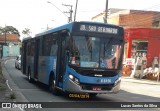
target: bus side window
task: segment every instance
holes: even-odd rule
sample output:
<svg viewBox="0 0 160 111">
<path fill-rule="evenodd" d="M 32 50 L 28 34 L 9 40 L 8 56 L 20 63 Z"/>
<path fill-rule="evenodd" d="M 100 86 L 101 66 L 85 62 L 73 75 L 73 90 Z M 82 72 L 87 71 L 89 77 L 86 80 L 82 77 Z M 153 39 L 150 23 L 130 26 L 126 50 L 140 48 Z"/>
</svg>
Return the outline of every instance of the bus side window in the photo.
<svg viewBox="0 0 160 111">
<path fill-rule="evenodd" d="M 68 39 L 67 37 L 66 48 L 67 58 L 70 64 L 71 61 L 70 60 L 71 54 L 72 56 L 71 51 L 73 46 L 72 43 L 73 45 L 73 40 L 70 36 Z"/>
<path fill-rule="evenodd" d="M 50 54 L 52 56 L 56 56 L 57 55 L 57 51 L 58 47 L 57 44 L 52 44 Z"/>
<path fill-rule="evenodd" d="M 57 33 L 53 33 L 48 35 L 47 35 L 43 37 L 43 42 L 42 51 L 42 55 L 45 56 L 56 56 L 57 54 L 58 47 L 58 43 L 57 40 L 58 42 L 57 37 Z"/>
<path fill-rule="evenodd" d="M 44 43 L 43 50 L 43 54 L 44 56 L 48 56 L 49 54 L 49 37 L 47 36 L 45 36 L 43 41 Z"/>
</svg>

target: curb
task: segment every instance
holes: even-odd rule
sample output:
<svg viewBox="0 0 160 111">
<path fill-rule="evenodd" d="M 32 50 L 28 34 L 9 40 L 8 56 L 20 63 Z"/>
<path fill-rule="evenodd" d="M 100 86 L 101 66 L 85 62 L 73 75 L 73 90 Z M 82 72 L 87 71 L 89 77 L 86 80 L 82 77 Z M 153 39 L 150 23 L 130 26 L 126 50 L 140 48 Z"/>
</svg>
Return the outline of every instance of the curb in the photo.
<svg viewBox="0 0 160 111">
<path fill-rule="evenodd" d="M 156 85 L 160 85 L 160 80 L 159 82 L 155 81 L 147 80 L 143 79 L 129 78 L 123 78 L 122 76 L 122 81 L 127 82 L 137 83 L 141 84 L 145 84 Z"/>
<path fill-rule="evenodd" d="M 17 87 L 14 81 L 13 81 L 8 73 L 8 72 L 5 67 L 5 62 L 8 60 L 12 59 L 14 57 L 9 57 L 5 58 L 4 57 L 1 61 L 0 59 L 1 64 L 3 77 L 5 78 L 5 83 L 7 90 L 6 88 L 5 97 L 7 98 L 11 96 L 11 95 L 15 96 L 15 99 L 11 99 L 8 101 L 7 102 L 28 102 L 28 101 L 21 92 L 14 91 L 13 89 L 19 89 L 18 86 Z M 17 108 L 13 109 L 8 109 L 8 111 L 25 111 L 25 110 Z M 4 111 L 7 109 L 0 108 L 0 110 Z M 7 101 L 3 101 L 5 102 Z"/>
<path fill-rule="evenodd" d="M 23 95 L 21 92 L 14 91 L 13 89 L 19 89 L 18 86 L 17 87 L 14 81 L 13 81 L 8 73 L 8 72 L 5 67 L 5 64 L 6 60 L 8 60 L 12 58 L 8 58 L 8 59 L 6 59 L 1 63 L 2 67 L 2 71 L 3 75 L 6 80 L 7 85 L 8 83 L 7 87 L 11 92 L 15 94 L 16 98 L 16 100 L 15 98 L 16 102 L 28 102 L 28 101 Z"/>
</svg>

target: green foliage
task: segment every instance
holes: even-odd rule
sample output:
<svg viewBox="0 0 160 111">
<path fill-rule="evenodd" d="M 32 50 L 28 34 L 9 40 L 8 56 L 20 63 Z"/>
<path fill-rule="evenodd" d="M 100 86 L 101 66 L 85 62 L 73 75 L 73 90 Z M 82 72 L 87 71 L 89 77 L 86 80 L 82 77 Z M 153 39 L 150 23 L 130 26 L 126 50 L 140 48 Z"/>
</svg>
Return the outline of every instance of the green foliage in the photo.
<svg viewBox="0 0 160 111">
<path fill-rule="evenodd" d="M 12 26 L 6 26 L 4 27 L 0 27 L 0 34 L 5 34 L 3 33 L 10 34 L 17 34 L 19 37 L 20 35 L 19 31 L 14 27 Z"/>
<path fill-rule="evenodd" d="M 31 32 L 30 29 L 26 28 L 21 32 L 25 35 L 28 36 L 30 36 Z"/>
<path fill-rule="evenodd" d="M 16 99 L 16 97 L 14 93 L 13 92 L 10 96 L 10 99 Z"/>
<path fill-rule="evenodd" d="M 4 79 L 3 78 L 1 65 L 0 63 L 0 80 Z"/>
<path fill-rule="evenodd" d="M 0 91 L 2 91 L 6 90 L 6 87 L 2 84 L 0 84 Z"/>
<path fill-rule="evenodd" d="M 3 34 L 4 30 L 1 26 L 0 29 L 0 34 Z"/>
<path fill-rule="evenodd" d="M 0 91 L 2 91 L 6 89 L 4 83 L 5 85 L 4 78 L 2 72 L 1 63 L 0 66 Z"/>
</svg>

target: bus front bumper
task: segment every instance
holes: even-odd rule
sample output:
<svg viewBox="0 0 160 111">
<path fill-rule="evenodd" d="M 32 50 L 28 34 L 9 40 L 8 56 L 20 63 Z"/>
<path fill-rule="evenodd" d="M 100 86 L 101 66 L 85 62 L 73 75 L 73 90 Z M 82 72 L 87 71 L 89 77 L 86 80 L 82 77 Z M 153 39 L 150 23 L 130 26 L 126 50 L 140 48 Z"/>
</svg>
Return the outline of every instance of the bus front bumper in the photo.
<svg viewBox="0 0 160 111">
<path fill-rule="evenodd" d="M 105 90 L 103 87 L 107 87 L 104 85 L 99 87 L 102 88 L 103 88 L 103 90 L 99 90 L 98 88 L 97 90 L 95 89 L 94 91 L 93 87 L 97 87 L 98 86 L 90 85 L 91 86 L 87 85 L 88 88 L 89 86 L 89 89 L 85 88 L 87 89 L 82 88 L 85 86 L 81 84 L 79 85 L 75 83 L 71 80 L 69 79 L 67 82 L 66 86 L 67 86 L 65 90 L 69 92 L 76 93 L 95 93 L 99 94 L 112 93 L 118 93 L 120 89 L 120 86 L 121 80 L 117 81 L 117 83 L 115 85 L 111 86 L 110 87 L 110 88 Z"/>
</svg>

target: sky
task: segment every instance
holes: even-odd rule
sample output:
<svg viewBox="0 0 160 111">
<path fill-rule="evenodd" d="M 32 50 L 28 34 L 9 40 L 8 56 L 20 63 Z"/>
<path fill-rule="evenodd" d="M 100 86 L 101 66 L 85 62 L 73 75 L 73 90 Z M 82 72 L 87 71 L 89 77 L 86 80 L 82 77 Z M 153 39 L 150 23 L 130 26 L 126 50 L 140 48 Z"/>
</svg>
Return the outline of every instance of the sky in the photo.
<svg viewBox="0 0 160 111">
<path fill-rule="evenodd" d="M 69 14 L 65 13 L 65 14 L 61 12 L 68 11 L 70 7 L 67 7 L 61 4 L 72 5 L 73 7 L 73 18 L 74 16 L 76 0 L 1 0 L 0 3 L 0 25 L 1 27 L 8 26 L 12 26 L 16 28 L 17 28 L 20 33 L 21 37 L 23 37 L 22 30 L 26 29 L 24 28 L 29 28 L 32 32 L 31 36 L 35 36 L 34 35 L 43 31 L 47 29 L 47 25 L 49 28 L 53 28 L 67 23 Z M 77 12 L 76 17 L 76 21 L 91 21 L 92 17 L 97 15 L 105 10 L 105 8 L 106 0 L 78 0 Z M 108 0 L 108 8 L 132 9 L 139 10 L 145 10 L 160 11 L 160 0 Z M 47 1 L 51 2 L 52 3 L 47 3 Z"/>
</svg>

